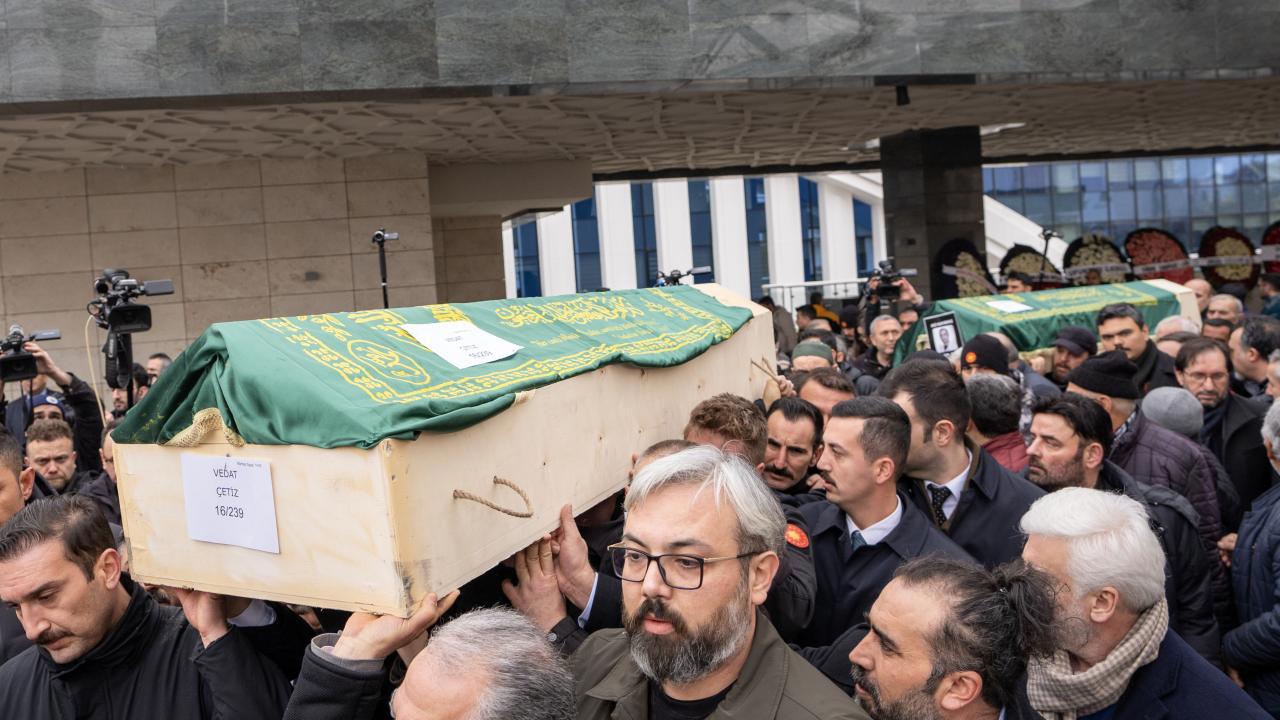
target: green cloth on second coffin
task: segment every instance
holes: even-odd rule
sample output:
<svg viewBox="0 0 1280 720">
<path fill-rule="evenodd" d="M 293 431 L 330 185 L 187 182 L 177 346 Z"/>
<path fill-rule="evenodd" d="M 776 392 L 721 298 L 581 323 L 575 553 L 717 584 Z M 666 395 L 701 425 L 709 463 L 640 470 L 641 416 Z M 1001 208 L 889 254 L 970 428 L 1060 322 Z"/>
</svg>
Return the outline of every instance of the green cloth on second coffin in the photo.
<svg viewBox="0 0 1280 720">
<path fill-rule="evenodd" d="M 1132 303 L 1143 315 L 1150 330 L 1164 317 L 1180 313 L 1181 306 L 1177 295 L 1148 282 L 1132 282 L 1105 285 L 1072 287 L 1026 293 L 970 297 L 934 302 L 921 318 L 900 340 L 895 349 L 895 365 L 916 349 L 917 340 L 924 332 L 923 318 L 950 312 L 954 313 L 962 336 L 966 341 L 981 333 L 996 331 L 1004 333 L 1023 351 L 1050 347 L 1060 327 L 1076 324 L 1096 332 L 1096 314 L 1104 305 L 1122 302 Z M 1007 313 L 992 307 L 986 303 L 1003 300 L 1029 305 L 1033 309 L 1016 313 Z"/>
<path fill-rule="evenodd" d="M 143 400 L 128 413 L 112 437 L 122 443 L 166 443 L 191 425 L 196 412 L 217 408 L 227 426 L 248 443 L 370 447 L 387 438 L 413 439 L 422 431 L 453 431 L 473 425 L 511 406 L 517 392 L 535 389 L 615 362 L 658 368 L 682 364 L 732 336 L 753 316 L 749 309 L 727 306 L 690 286 L 300 316 L 214 324 L 178 357 Z M 399 326 L 466 320 L 477 327 L 523 347 L 512 357 L 460 370 L 427 349 Z"/>
</svg>

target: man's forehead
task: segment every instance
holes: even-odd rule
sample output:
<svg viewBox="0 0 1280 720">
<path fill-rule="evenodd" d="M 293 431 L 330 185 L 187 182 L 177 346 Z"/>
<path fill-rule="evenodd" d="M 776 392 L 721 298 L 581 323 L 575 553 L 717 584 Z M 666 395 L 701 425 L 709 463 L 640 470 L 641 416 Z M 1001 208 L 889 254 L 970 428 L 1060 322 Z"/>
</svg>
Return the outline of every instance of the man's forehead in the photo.
<svg viewBox="0 0 1280 720">
<path fill-rule="evenodd" d="M 795 441 L 806 437 L 812 439 L 814 428 L 812 421 L 808 418 L 793 420 L 788 419 L 780 412 L 776 412 L 768 418 L 768 431 L 771 439 L 780 438 Z"/>
<path fill-rule="evenodd" d="M 1033 416 L 1032 423 L 1032 432 L 1039 435 L 1065 440 L 1075 435 L 1073 428 L 1061 416 L 1048 413 L 1038 413 Z"/>
<path fill-rule="evenodd" d="M 623 532 L 653 550 L 675 542 L 695 540 L 711 546 L 736 534 L 737 524 L 736 517 L 723 498 L 717 504 L 714 492 L 702 490 L 699 484 L 683 484 L 663 487 L 651 493 L 628 511 Z"/>
<path fill-rule="evenodd" d="M 926 649 L 925 634 L 933 631 L 942 619 L 944 603 L 930 587 L 909 585 L 896 578 L 886 586 L 868 613 L 869 622 L 882 638 L 886 637 L 898 646 L 898 650 Z"/>
<path fill-rule="evenodd" d="M 71 564 L 66 556 L 60 540 L 52 539 L 37 544 L 25 551 L 6 561 L 0 561 L 0 600 L 7 602 L 16 602 L 47 582 L 63 578 Z"/>
<path fill-rule="evenodd" d="M 33 457 L 43 454 L 47 454 L 51 455 L 66 452 L 70 452 L 72 445 L 71 440 L 66 438 L 57 438 L 57 439 L 46 441 L 28 441 L 28 454 Z"/>
</svg>

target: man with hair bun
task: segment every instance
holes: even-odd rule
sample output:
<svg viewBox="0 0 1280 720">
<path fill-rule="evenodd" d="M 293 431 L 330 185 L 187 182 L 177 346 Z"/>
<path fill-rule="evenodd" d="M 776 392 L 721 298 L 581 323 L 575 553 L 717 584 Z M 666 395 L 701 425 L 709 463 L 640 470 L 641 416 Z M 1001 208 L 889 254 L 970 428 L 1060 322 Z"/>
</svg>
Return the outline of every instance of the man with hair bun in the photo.
<svg viewBox="0 0 1280 720">
<path fill-rule="evenodd" d="M 1036 720 L 1040 717 L 1019 701 L 1021 681 L 1030 659 L 1049 656 L 1056 648 L 1054 581 L 1047 575 L 1016 561 L 987 570 L 971 562 L 938 557 L 917 559 L 901 566 L 868 613 L 870 630 L 850 654 L 858 700 L 875 720 L 995 720 Z"/>
<path fill-rule="evenodd" d="M 1039 499 L 1020 520 L 1028 539 L 1022 555 L 1028 564 L 1050 575 L 1059 588 L 1054 621 L 1060 633 L 1056 651 L 1047 658 L 1031 658 L 1027 670 L 1026 703 L 1046 720 L 1134 720 L 1159 717 L 1171 720 L 1202 720 L 1209 718 L 1260 720 L 1269 716 L 1219 670 L 1204 660 L 1171 628 L 1165 592 L 1161 545 L 1152 529 L 1148 513 L 1141 503 L 1127 496 L 1081 487 L 1068 487 Z"/>
</svg>

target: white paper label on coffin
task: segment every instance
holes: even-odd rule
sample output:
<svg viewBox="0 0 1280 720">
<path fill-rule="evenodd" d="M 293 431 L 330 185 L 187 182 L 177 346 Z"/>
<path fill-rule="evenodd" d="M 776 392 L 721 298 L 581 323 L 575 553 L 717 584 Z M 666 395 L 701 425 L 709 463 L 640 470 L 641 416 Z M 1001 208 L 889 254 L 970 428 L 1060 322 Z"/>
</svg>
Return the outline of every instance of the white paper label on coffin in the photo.
<svg viewBox="0 0 1280 720">
<path fill-rule="evenodd" d="M 462 369 L 507 358 L 519 351 L 522 347 L 487 332 L 466 321 L 452 321 L 438 323 L 416 324 L 405 324 L 400 326 L 423 345 L 457 368 Z"/>
<path fill-rule="evenodd" d="M 266 461 L 183 453 L 181 458 L 188 537 L 196 540 L 237 546 L 279 554 L 279 543 L 270 466 Z"/>
</svg>

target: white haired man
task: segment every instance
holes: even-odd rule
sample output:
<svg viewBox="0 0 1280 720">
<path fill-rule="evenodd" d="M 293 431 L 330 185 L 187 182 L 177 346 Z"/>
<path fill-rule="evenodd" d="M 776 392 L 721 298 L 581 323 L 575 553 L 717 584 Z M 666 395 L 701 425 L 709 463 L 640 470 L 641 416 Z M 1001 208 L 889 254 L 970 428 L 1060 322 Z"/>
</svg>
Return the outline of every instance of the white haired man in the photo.
<svg viewBox="0 0 1280 720">
<path fill-rule="evenodd" d="M 778 567 L 786 522 L 777 500 L 748 463 L 713 447 L 701 446 L 658 459 L 637 473 L 625 500 L 626 518 L 622 541 L 609 548 L 615 571 L 623 581 L 623 629 L 601 630 L 586 641 L 573 657 L 579 720 L 630 717 L 866 718 L 853 701 L 786 646 L 760 610 Z"/>
<path fill-rule="evenodd" d="M 1155 327 L 1155 335 L 1157 343 L 1169 335 L 1185 332 L 1199 335 L 1201 330 L 1200 324 L 1192 320 L 1181 315 L 1172 315 L 1161 320 Z"/>
<path fill-rule="evenodd" d="M 1232 295 L 1226 293 L 1213 295 L 1209 300 L 1205 314 L 1207 319 L 1221 319 L 1238 326 L 1244 318 L 1244 306 L 1240 299 Z"/>
<path fill-rule="evenodd" d="M 1155 717 L 1178 719 L 1222 718 L 1263 720 L 1269 716 L 1225 675 L 1202 658 L 1169 628 L 1168 604 L 1165 599 L 1162 549 L 1142 504 L 1126 496 L 1082 487 L 1068 487 L 1038 499 L 1020 520 L 1028 539 L 1022 556 L 1030 565 L 1051 575 L 1060 585 L 1056 620 L 1061 632 L 1056 653 L 1046 659 L 1032 659 L 1028 666 L 1027 699 L 1034 710 L 1048 720 L 1126 720 Z"/>
</svg>

